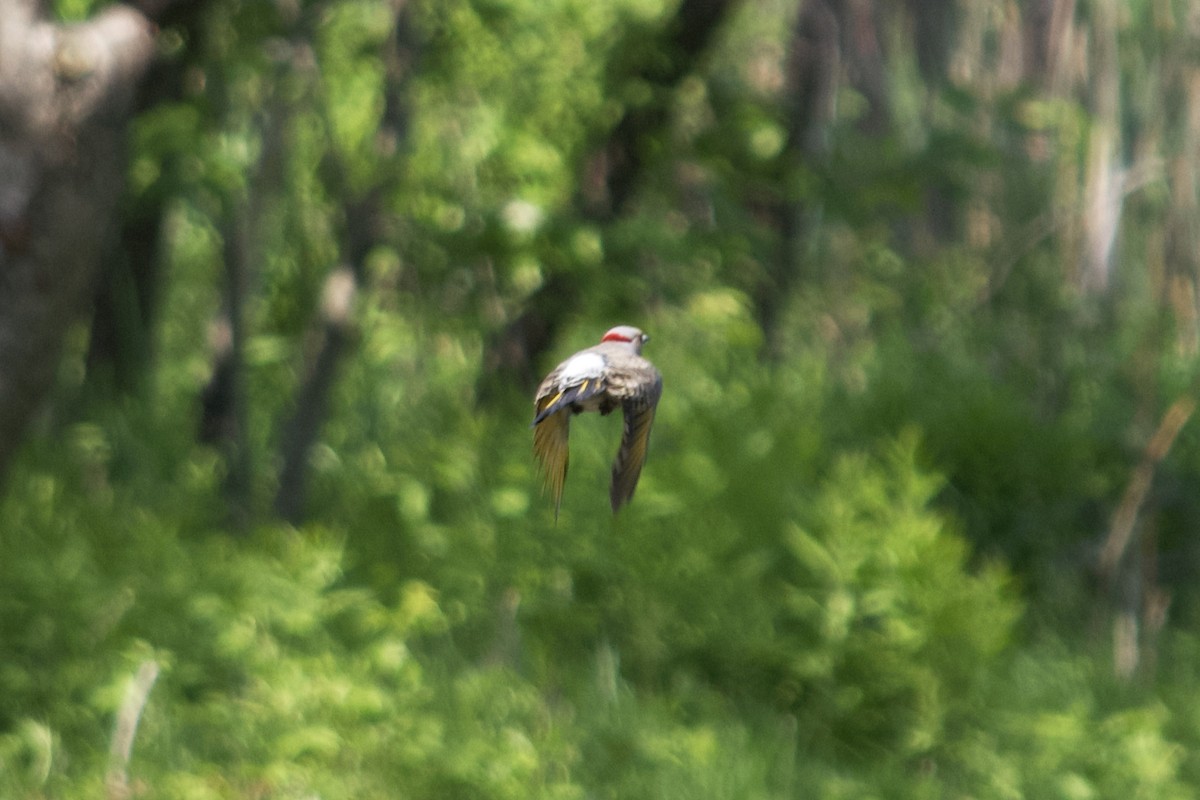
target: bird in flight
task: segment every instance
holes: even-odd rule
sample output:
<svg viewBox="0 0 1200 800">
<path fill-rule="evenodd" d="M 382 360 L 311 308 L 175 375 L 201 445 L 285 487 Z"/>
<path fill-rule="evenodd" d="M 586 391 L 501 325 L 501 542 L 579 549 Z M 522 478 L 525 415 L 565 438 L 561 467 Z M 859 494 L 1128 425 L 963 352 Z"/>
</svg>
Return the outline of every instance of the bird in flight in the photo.
<svg viewBox="0 0 1200 800">
<path fill-rule="evenodd" d="M 613 466 L 610 493 L 611 506 L 614 513 L 633 496 L 646 455 L 649 435 L 662 389 L 662 376 L 652 363 L 641 356 L 642 345 L 650 338 L 637 327 L 619 326 L 606 331 L 599 344 L 575 353 L 552 370 L 539 385 L 535 398 L 534 451 L 541 464 L 546 487 L 553 496 L 556 519 L 559 511 L 569 460 L 568 436 L 571 415 L 594 410 L 605 416 L 620 407 L 624 418 L 623 434 Z"/>
</svg>

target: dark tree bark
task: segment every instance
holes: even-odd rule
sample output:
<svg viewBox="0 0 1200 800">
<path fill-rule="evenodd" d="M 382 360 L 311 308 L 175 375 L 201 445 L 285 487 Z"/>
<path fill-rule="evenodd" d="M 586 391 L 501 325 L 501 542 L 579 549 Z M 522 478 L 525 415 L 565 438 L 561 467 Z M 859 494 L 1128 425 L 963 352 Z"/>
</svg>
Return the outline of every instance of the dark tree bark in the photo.
<svg viewBox="0 0 1200 800">
<path fill-rule="evenodd" d="M 735 4 L 734 0 L 683 0 L 674 16 L 652 43 L 643 46 L 643 50 L 650 54 L 632 65 L 619 63 L 612 84 L 638 81 L 646 84 L 652 89 L 646 102 L 626 107 L 622 116 L 588 166 L 578 205 L 585 215 L 598 221 L 607 221 L 620 215 L 632 196 L 645 165 L 647 144 L 667 126 L 671 102 L 671 91 L 682 79 L 695 70 L 697 63 L 708 50 L 719 28 Z"/>
<path fill-rule="evenodd" d="M 913 34 L 918 66 L 924 81 L 935 84 L 944 81 L 954 43 L 959 18 L 958 3 L 953 0 L 907 0 L 906 9 L 913 22 Z"/>
<path fill-rule="evenodd" d="M 318 312 L 319 342 L 315 356 L 307 370 L 298 392 L 294 411 L 284 428 L 281 444 L 282 465 L 274 505 L 275 514 L 294 525 L 303 521 L 308 487 L 309 455 L 328 414 L 329 400 L 341 362 L 350 349 L 355 337 L 352 313 L 355 301 L 365 277 L 364 260 L 374 240 L 374 226 L 379 210 L 373 196 L 347 209 L 348 228 L 345 265 L 336 269 L 326 280 Z"/>
<path fill-rule="evenodd" d="M 843 40 L 846 11 L 841 0 L 813 0 L 806 3 L 796 21 L 790 43 L 785 72 L 787 142 L 780 156 L 780 168 L 787 175 L 805 163 L 816 164 L 825 160 L 828 149 L 828 132 L 834 116 L 834 102 L 843 70 Z M 767 261 L 763 276 L 752 293 L 755 315 L 764 334 L 764 355 L 769 358 L 779 355 L 777 331 L 782 307 L 802 273 L 804 242 L 811 228 L 811 210 L 804 201 L 780 197 L 768 209 L 778 237 L 779 247 L 775 258 Z"/>
<path fill-rule="evenodd" d="M 213 366 L 209 381 L 202 390 L 199 440 L 219 447 L 226 462 L 224 492 L 233 529 L 244 531 L 254 509 L 252 479 L 255 461 L 252 449 L 245 362 L 246 324 L 246 306 L 254 285 L 260 254 L 257 248 L 259 224 L 267 198 L 280 190 L 284 181 L 287 121 L 291 110 L 275 96 L 265 109 L 261 152 L 243 197 L 224 197 L 222 228 L 224 279 L 222 287 L 223 308 L 214 326 L 218 333 L 213 350 Z M 215 69 L 210 80 L 211 94 L 223 98 L 226 86 L 223 75 Z"/>
<path fill-rule="evenodd" d="M 897 7 L 857 0 L 807 0 L 798 15 L 789 48 L 785 77 L 788 140 L 780 158 L 780 170 L 786 174 L 804 165 L 828 172 L 835 98 L 843 81 L 854 87 L 866 101 L 866 110 L 855 124 L 864 136 L 881 139 L 891 134 L 894 126 L 893 102 L 888 86 L 888 26 L 900 23 L 911 36 L 921 72 L 930 90 L 943 84 L 957 21 L 952 2 L 944 0 L 912 0 Z M 769 213 L 779 238 L 779 248 L 752 294 L 757 318 L 764 333 L 766 357 L 779 356 L 778 328 L 782 311 L 797 283 L 809 277 L 804 253 L 821 212 L 803 200 L 781 197 L 771 204 Z M 934 188 L 927 199 L 929 210 L 926 227 L 950 233 L 945 226 L 947 200 Z"/>
<path fill-rule="evenodd" d="M 126 203 L 121 212 L 119 225 L 105 248 L 95 289 L 94 306 L 87 358 L 88 382 L 93 385 L 99 377 L 103 388 L 125 393 L 137 390 L 150 366 L 160 293 L 161 274 L 160 243 L 165 200 L 176 188 L 174 165 L 167 163 L 156 187 L 136 204 Z M 153 62 L 139 83 L 133 101 L 132 116 L 166 103 L 182 102 L 187 96 L 185 75 L 195 67 L 204 47 L 206 3 L 170 0 L 143 0 L 133 4 L 161 29 L 172 29 L 187 46 L 173 56 Z"/>
<path fill-rule="evenodd" d="M 140 385 L 150 359 L 151 347 L 151 331 L 158 294 L 159 259 L 158 250 L 162 208 L 158 207 L 120 222 L 119 233 L 106 249 L 95 285 L 91 331 L 86 364 L 90 385 L 100 373 L 118 392 L 130 392 Z"/>
<path fill-rule="evenodd" d="M 252 488 L 253 460 L 250 446 L 248 397 L 246 381 L 245 356 L 246 331 L 245 312 L 253 255 L 250 242 L 252 234 L 248 211 L 239 204 L 231 203 L 233 207 L 226 210 L 223 231 L 225 317 L 223 323 L 228 329 L 228 349 L 218 353 L 217 368 L 213 375 L 224 379 L 219 386 L 225 393 L 224 404 L 226 415 L 222 422 L 222 429 L 226 436 L 219 442 L 224 451 L 227 470 L 224 482 L 224 489 L 231 521 L 236 531 L 244 530 L 252 510 Z M 211 381 L 204 394 L 215 386 Z"/>
<path fill-rule="evenodd" d="M 575 204 L 582 215 L 603 224 L 622 215 L 643 173 L 649 144 L 668 126 L 672 91 L 679 81 L 693 72 L 708 50 L 718 30 L 736 6 L 738 0 L 683 0 L 672 18 L 651 42 L 643 42 L 631 62 L 616 63 L 611 84 L 616 85 L 635 80 L 650 86 L 649 98 L 644 104 L 628 106 L 603 143 L 593 153 L 583 167 L 582 189 Z M 582 294 L 576 276 L 567 273 L 548 281 L 526 301 L 525 307 L 487 342 L 480 393 L 498 384 L 517 384 L 531 388 L 537 379 L 536 362 L 553 342 L 563 323 L 572 315 Z"/>
<path fill-rule="evenodd" d="M 297 398 L 296 408 L 285 429 L 281 449 L 283 461 L 274 506 L 276 515 L 294 525 L 303 521 L 308 481 L 308 457 L 328 413 L 329 399 L 341 361 L 352 343 L 353 333 L 351 313 L 357 293 L 358 280 L 350 267 L 341 267 L 328 277 L 324 288 L 320 315 L 322 320 L 321 341 L 317 354 L 306 375 Z"/>
<path fill-rule="evenodd" d="M 54 383 L 64 332 L 88 307 L 98 268 L 98 257 L 111 231 L 123 176 L 125 126 L 136 84 L 155 53 L 152 26 L 140 13 L 126 6 L 110 6 L 86 24 L 54 25 L 39 17 L 39 6 L 29 0 L 0 0 L 0 477 L 6 470 L 31 418 Z"/>
<path fill-rule="evenodd" d="M 395 174 L 384 174 L 357 199 L 344 203 L 341 263 L 326 280 L 315 325 L 319 338 L 316 353 L 305 374 L 297 394 L 295 410 L 284 427 L 280 448 L 282 463 L 273 509 L 279 517 L 295 525 L 303 521 L 308 491 L 309 455 L 328 414 L 329 400 L 341 363 L 356 339 L 353 316 L 354 301 L 366 284 L 365 262 L 371 249 L 380 238 L 378 229 L 383 212 L 383 199 L 394 189 Z M 391 35 L 384 45 L 383 59 L 388 71 L 384 113 L 376 143 L 382 152 L 394 155 L 408 131 L 409 109 L 406 98 L 407 80 L 416 59 L 417 44 L 410 36 L 411 25 L 405 1 L 395 1 L 396 16 Z M 354 197 L 343 165 L 336 155 L 330 157 L 325 170 L 334 197 Z"/>
</svg>

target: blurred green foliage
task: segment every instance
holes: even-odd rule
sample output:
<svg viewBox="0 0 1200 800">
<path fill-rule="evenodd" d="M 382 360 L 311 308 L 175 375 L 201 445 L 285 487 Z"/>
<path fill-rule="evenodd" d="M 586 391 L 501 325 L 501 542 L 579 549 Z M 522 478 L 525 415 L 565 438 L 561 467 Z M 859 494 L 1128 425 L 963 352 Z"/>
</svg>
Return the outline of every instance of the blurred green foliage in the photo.
<svg viewBox="0 0 1200 800">
<path fill-rule="evenodd" d="M 374 1 L 262 4 L 217 1 L 187 42 L 189 94 L 145 111 L 132 124 L 127 203 L 163 205 L 164 281 L 153 378 L 136 397 L 94 399 L 42 423 L 0 503 L 0 797 L 112 797 L 111 770 L 127 770 L 133 798 L 210 798 L 1188 798 L 1200 791 L 1195 569 L 1200 440 L 1188 427 L 1160 466 L 1144 526 L 1155 533 L 1171 615 L 1131 682 L 1113 676 L 1109 601 L 1097 587 L 1094 552 L 1163 406 L 1195 386 L 1196 360 L 1149 256 L 1162 247 L 1166 189 L 1156 184 L 1129 201 L 1112 292 L 1097 298 L 1073 283 L 1072 215 L 1062 182 L 1081 171 L 1090 115 L 1086 101 L 972 84 L 924 87 L 895 27 L 894 130 L 879 136 L 862 130 L 870 99 L 842 86 L 821 157 L 796 158 L 781 75 L 796 4 L 746 3 L 727 22 L 708 57 L 671 90 L 669 123 L 651 134 L 637 197 L 611 221 L 579 210 L 586 164 L 622 115 L 662 92 L 629 66 L 648 63 L 678 4 L 653 0 L 413 0 L 403 20 L 415 54 L 401 85 L 380 50 L 393 34 L 394 4 Z M 605 486 L 621 423 L 588 415 L 573 424 L 572 467 L 557 524 L 532 467 L 526 386 L 478 396 L 491 336 L 552 278 L 574 280 L 581 294 L 539 367 L 548 368 L 616 322 L 636 323 L 653 334 L 646 351 L 666 378 L 647 465 L 634 502 L 613 518 Z M 387 220 L 365 263 L 354 333 L 311 464 L 310 522 L 297 529 L 270 520 L 279 436 L 312 350 L 311 317 L 356 199 L 380 189 Z M 197 395 L 209 372 L 207 326 L 221 305 L 223 227 L 232 209 L 252 232 L 245 358 L 254 506 L 247 536 L 228 532 L 222 457 L 196 442 Z M 782 247 L 772 211 L 784 203 L 807 221 L 791 284 L 777 286 L 780 320 L 766 331 L 757 306 Z M 108 752 L 128 681 L 147 660 L 159 665 L 126 766 Z M 1119 32 L 1131 54 L 1171 36 L 1139 5 Z M 63 403 L 82 394 L 85 345 L 78 341 L 63 365 Z M 1126 86 L 1144 86 L 1149 68 L 1128 55 Z M 58 14 L 83 18 L 89 4 L 71 1 Z M 1162 112 L 1131 101 L 1132 117 Z M 936 223 L 956 232 L 934 246 Z"/>
</svg>

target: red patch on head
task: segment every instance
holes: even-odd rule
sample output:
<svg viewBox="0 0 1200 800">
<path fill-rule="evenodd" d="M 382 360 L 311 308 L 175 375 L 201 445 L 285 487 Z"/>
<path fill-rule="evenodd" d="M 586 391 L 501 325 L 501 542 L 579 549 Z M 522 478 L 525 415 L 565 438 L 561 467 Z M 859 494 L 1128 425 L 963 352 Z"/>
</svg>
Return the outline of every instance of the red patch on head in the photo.
<svg viewBox="0 0 1200 800">
<path fill-rule="evenodd" d="M 616 328 L 607 332 L 601 339 L 602 342 L 610 341 L 631 342 L 634 340 Z"/>
</svg>

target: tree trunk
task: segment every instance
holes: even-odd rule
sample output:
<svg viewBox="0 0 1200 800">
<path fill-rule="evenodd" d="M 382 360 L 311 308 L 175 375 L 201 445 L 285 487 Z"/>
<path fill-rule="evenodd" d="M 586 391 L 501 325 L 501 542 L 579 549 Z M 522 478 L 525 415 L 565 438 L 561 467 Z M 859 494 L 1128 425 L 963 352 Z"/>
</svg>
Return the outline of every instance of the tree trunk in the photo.
<svg viewBox="0 0 1200 800">
<path fill-rule="evenodd" d="M 38 18 L 38 5 L 30 0 L 0 0 L 0 478 L 5 473 L 33 415 L 54 384 L 65 331 L 88 307 L 101 253 L 112 228 L 123 175 L 125 126 L 135 85 L 155 52 L 151 25 L 140 13 L 126 6 L 109 6 L 86 24 L 56 25 Z"/>
<path fill-rule="evenodd" d="M 162 173 L 152 187 L 123 207 L 119 229 L 103 256 L 98 276 L 86 364 L 88 385 L 121 393 L 133 393 L 142 387 L 153 358 L 154 329 L 158 320 L 162 280 L 161 233 L 167 199 L 178 191 L 180 165 L 175 158 L 162 165 Z M 183 102 L 187 96 L 187 76 L 203 66 L 198 62 L 205 50 L 207 9 L 206 3 L 174 0 L 138 0 L 134 5 L 161 29 L 171 29 L 188 44 L 179 54 L 153 62 L 140 82 L 131 107 L 132 115 L 167 104 Z"/>
<path fill-rule="evenodd" d="M 575 204 L 580 214 L 603 224 L 621 216 L 643 174 L 647 144 L 660 134 L 670 121 L 671 91 L 684 77 L 692 73 L 708 50 L 719 29 L 738 3 L 734 0 L 682 0 L 673 18 L 660 30 L 653 45 L 639 49 L 645 55 L 640 62 L 615 64 L 613 82 L 639 81 L 652 89 L 648 102 L 627 106 L 605 141 L 596 149 L 583 167 L 584 176 Z M 537 379 L 536 360 L 553 344 L 559 327 L 574 313 L 581 294 L 575 274 L 564 274 L 553 277 L 529 298 L 523 310 L 490 338 L 486 345 L 480 393 L 487 396 L 496 385 L 518 383 L 532 389 Z"/>
<path fill-rule="evenodd" d="M 295 410 L 284 428 L 280 451 L 282 462 L 274 505 L 275 514 L 294 525 L 303 522 L 308 494 L 309 456 L 326 419 L 338 369 L 356 339 L 353 315 L 355 298 L 365 286 L 367 277 L 366 259 L 379 237 L 379 220 L 384 215 L 383 200 L 394 190 L 397 172 L 386 172 L 356 200 L 346 200 L 343 210 L 342 263 L 327 277 L 316 319 L 320 344 L 298 390 Z M 418 45 L 411 35 L 409 8 L 405 0 L 392 0 L 395 17 L 391 35 L 385 43 L 382 55 L 388 77 L 384 113 L 376 144 L 382 153 L 394 153 L 408 132 L 410 112 L 406 92 L 407 82 L 418 56 Z M 325 171 L 334 196 L 350 198 L 354 196 L 343 162 L 333 155 Z"/>
</svg>

